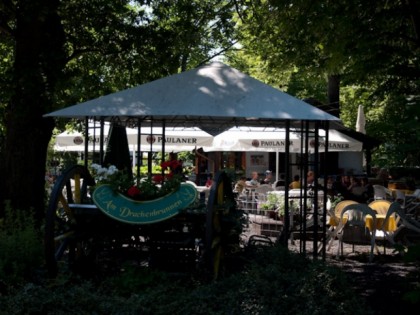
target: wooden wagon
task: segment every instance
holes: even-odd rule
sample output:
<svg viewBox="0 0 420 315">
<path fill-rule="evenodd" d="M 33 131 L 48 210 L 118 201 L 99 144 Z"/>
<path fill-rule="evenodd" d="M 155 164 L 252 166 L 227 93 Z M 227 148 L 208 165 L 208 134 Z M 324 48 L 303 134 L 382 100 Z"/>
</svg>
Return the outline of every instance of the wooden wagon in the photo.
<svg viewBox="0 0 420 315">
<path fill-rule="evenodd" d="M 202 267 L 217 277 L 225 236 L 237 230 L 235 242 L 239 242 L 240 227 L 233 221 L 221 222 L 222 217 L 235 216 L 236 207 L 234 202 L 229 178 L 222 172 L 218 174 L 206 205 L 201 202 L 193 185 L 181 184 L 180 190 L 162 198 L 147 202 L 135 201 L 113 192 L 107 185 L 99 186 L 94 192 L 95 182 L 87 167 L 75 165 L 64 172 L 57 180 L 51 194 L 46 220 L 45 235 L 45 252 L 48 271 L 51 276 L 55 276 L 60 271 L 76 271 L 80 273 L 87 273 L 100 268 L 109 269 L 121 267 L 121 262 L 132 261 L 142 265 L 169 271 L 192 271 Z"/>
</svg>

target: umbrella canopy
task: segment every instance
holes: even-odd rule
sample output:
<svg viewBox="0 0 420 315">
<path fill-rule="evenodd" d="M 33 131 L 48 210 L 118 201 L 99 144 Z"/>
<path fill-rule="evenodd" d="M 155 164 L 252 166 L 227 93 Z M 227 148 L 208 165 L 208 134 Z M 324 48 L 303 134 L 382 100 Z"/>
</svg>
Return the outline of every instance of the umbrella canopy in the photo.
<svg viewBox="0 0 420 315">
<path fill-rule="evenodd" d="M 197 148 L 203 148 L 204 151 L 228 151 L 285 152 L 285 145 L 286 133 L 285 129 L 277 128 L 247 127 L 234 127 L 214 137 L 198 128 L 166 128 L 165 133 L 165 151 L 170 152 L 191 151 Z M 328 149 L 330 152 L 355 151 L 361 151 L 363 144 L 359 141 L 336 130 L 329 130 L 329 145 Z M 162 151 L 163 134 L 161 126 L 152 128 L 145 127 L 141 129 L 140 147 L 142 151 Z M 84 151 L 84 136 L 80 133 L 67 131 L 60 134 L 56 137 L 56 143 L 54 149 L 57 151 Z M 300 134 L 296 132 L 290 132 L 290 138 L 291 144 L 289 150 L 291 153 L 296 152 L 300 152 Z M 126 128 L 127 137 L 130 148 L 137 150 L 137 129 L 133 128 Z M 98 149 L 99 136 L 89 135 L 89 151 L 93 151 L 93 143 L 95 142 Z M 320 129 L 320 143 L 321 149 L 325 144 L 325 131 Z M 314 145 L 314 140 L 310 140 L 309 145 L 312 150 Z M 109 134 L 107 133 L 109 128 L 105 128 L 105 135 Z M 105 136 L 105 143 L 109 137 Z"/>
<path fill-rule="evenodd" d="M 147 128 L 149 127 L 141 128 L 141 136 L 140 143 L 142 151 L 161 151 L 163 142 L 165 143 L 165 152 L 170 152 L 191 151 L 197 148 L 206 148 L 211 146 L 213 141 L 213 136 L 198 128 L 192 127 L 187 128 L 173 127 L 165 128 L 165 133 L 163 136 L 163 128 L 159 127 Z M 137 132 L 134 134 L 128 134 L 128 140 L 130 145 L 134 145 L 133 148 L 137 149 Z"/>
<path fill-rule="evenodd" d="M 163 131 L 161 127 L 144 127 L 141 128 L 140 147 L 140 151 L 162 151 L 162 141 L 165 139 L 165 151 L 170 152 L 191 151 L 199 147 L 206 148 L 212 146 L 213 136 L 197 128 L 174 128 L 170 127 L 165 129 L 165 137 L 163 137 Z M 57 135 L 54 149 L 57 151 L 78 151 L 83 152 L 85 148 L 84 142 L 85 138 L 80 132 L 70 132 L 66 131 Z M 137 140 L 138 132 L 137 128 L 125 128 L 126 130 L 128 144 L 131 150 L 137 150 Z M 93 135 L 90 129 L 88 150 L 93 152 L 95 142 L 97 150 L 99 147 L 99 134 Z M 109 129 L 106 124 L 104 129 L 105 139 L 107 143 Z"/>
<path fill-rule="evenodd" d="M 213 145 L 208 151 L 244 151 L 267 152 L 285 152 L 286 146 L 286 129 L 276 128 L 242 127 L 234 127 L 220 134 L 214 138 Z M 363 144 L 356 140 L 335 130 L 329 130 L 328 151 L 332 152 L 353 151 L 361 151 Z M 301 152 L 301 137 L 299 132 L 290 132 L 290 142 L 289 153 Z M 319 130 L 319 144 L 321 148 L 325 147 L 325 130 Z M 315 139 L 309 139 L 309 151 L 314 151 Z"/>
<path fill-rule="evenodd" d="M 286 133 L 284 129 L 273 128 L 245 127 L 234 127 L 216 136 L 214 139 L 212 147 L 207 150 L 212 151 L 244 151 L 267 152 L 284 152 L 286 144 L 285 141 L 286 137 Z M 294 152 L 298 145 L 300 146 L 300 140 L 294 133 L 290 133 L 291 139 L 290 148 L 290 152 Z"/>
<path fill-rule="evenodd" d="M 199 127 L 213 135 L 220 133 L 234 126 L 272 126 L 279 127 L 281 121 L 330 121 L 330 125 L 337 123 L 341 125 L 338 118 L 319 109 L 286 93 L 282 92 L 222 63 L 216 62 L 201 67 L 108 95 L 50 113 L 44 116 L 51 117 L 66 117 L 71 118 L 102 117 L 109 121 L 115 116 L 121 121 L 136 118 L 141 121 L 142 125 L 149 119 L 164 120 L 167 126 L 178 126 L 183 127 L 190 126 Z"/>
<path fill-rule="evenodd" d="M 64 131 L 56 136 L 55 140 L 54 149 L 56 151 L 70 151 L 83 152 L 85 149 L 85 135 L 80 132 L 76 131 Z M 99 149 L 100 137 L 99 125 L 94 123 L 90 121 L 88 125 L 88 151 L 92 152 Z M 108 140 L 110 128 L 110 124 L 105 122 L 104 127 L 104 149 L 106 148 L 106 144 Z M 137 135 L 137 130 L 133 128 L 126 128 L 126 133 L 128 137 L 133 134 Z"/>
<path fill-rule="evenodd" d="M 365 117 L 363 107 L 362 105 L 359 105 L 358 110 L 356 125 L 356 131 L 360 132 L 361 133 L 366 134 L 365 126 L 366 120 L 365 122 Z"/>
<path fill-rule="evenodd" d="M 328 136 L 328 152 L 361 152 L 363 148 L 363 143 L 340 132 L 340 131 L 330 129 Z M 320 130 L 319 134 L 320 138 L 320 146 L 322 150 L 325 145 L 325 130 Z M 314 140 L 310 140 L 309 144 L 312 150 L 314 146 Z"/>
</svg>

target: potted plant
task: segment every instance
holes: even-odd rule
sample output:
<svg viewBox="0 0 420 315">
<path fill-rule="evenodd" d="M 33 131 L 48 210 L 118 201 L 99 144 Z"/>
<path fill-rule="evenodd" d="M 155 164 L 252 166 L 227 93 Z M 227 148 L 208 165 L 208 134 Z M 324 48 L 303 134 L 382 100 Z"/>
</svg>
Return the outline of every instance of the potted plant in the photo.
<svg viewBox="0 0 420 315">
<path fill-rule="evenodd" d="M 277 195 L 273 194 L 267 194 L 267 199 L 259 205 L 259 209 L 262 211 L 264 211 L 266 215 L 270 218 L 274 218 L 276 217 L 276 213 L 275 211 L 277 207 L 278 201 Z"/>
<path fill-rule="evenodd" d="M 285 212 L 285 200 L 284 195 L 281 195 L 279 199 L 278 197 L 278 208 L 276 209 L 278 216 L 280 220 L 284 220 Z M 289 200 L 289 215 L 294 217 L 294 216 L 298 215 L 298 213 L 300 209 L 299 201 L 295 199 L 296 200 L 291 199 L 293 200 Z M 297 218 L 294 218 L 294 220 L 297 220 Z"/>
<path fill-rule="evenodd" d="M 268 194 L 265 202 L 260 204 L 260 209 L 266 211 L 268 216 L 280 220 L 284 220 L 285 210 L 285 196 L 281 194 Z M 300 207 L 299 201 L 295 199 L 289 199 L 289 214 L 292 216 L 298 215 Z"/>
<path fill-rule="evenodd" d="M 284 195 L 277 195 L 277 206 L 276 210 L 279 220 L 284 221 L 285 209 L 285 199 Z"/>
<path fill-rule="evenodd" d="M 279 220 L 283 215 L 284 217 L 284 197 L 283 195 L 275 194 L 269 194 L 268 193 L 266 202 L 263 203 L 261 208 L 265 210 L 268 217 Z"/>
</svg>

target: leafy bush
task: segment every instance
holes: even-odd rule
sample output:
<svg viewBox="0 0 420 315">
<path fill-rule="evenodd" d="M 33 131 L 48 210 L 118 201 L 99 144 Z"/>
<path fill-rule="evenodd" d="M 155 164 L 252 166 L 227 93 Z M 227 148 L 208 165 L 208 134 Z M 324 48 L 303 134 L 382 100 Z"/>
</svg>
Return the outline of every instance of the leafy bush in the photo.
<svg viewBox="0 0 420 315">
<path fill-rule="evenodd" d="M 7 286 L 19 284 L 23 281 L 31 278 L 35 269 L 40 267 L 43 259 L 43 247 L 39 232 L 35 227 L 35 222 L 32 213 L 18 210 L 13 211 L 7 204 L 5 213 L 5 217 L 1 219 L 0 224 L 0 278 Z"/>
<path fill-rule="evenodd" d="M 161 275 L 144 268 L 128 268 L 119 275 L 96 284 L 84 281 L 67 281 L 63 283 L 55 282 L 53 286 L 29 284 L 7 296 L 0 296 L 0 314 L 151 314 L 181 314 L 185 315 L 214 314 L 327 314 L 331 312 L 335 314 L 371 314 L 359 296 L 353 292 L 343 272 L 336 268 L 329 267 L 320 262 L 313 262 L 298 254 L 294 254 L 281 247 L 267 247 L 259 246 L 242 252 L 242 261 L 238 265 L 238 271 L 217 281 L 203 282 L 193 275 L 180 275 L 169 274 Z"/>
<path fill-rule="evenodd" d="M 420 268 L 417 268 L 416 270 L 412 272 L 411 277 L 417 280 L 415 286 L 410 290 L 404 294 L 403 299 L 409 301 L 414 305 L 420 305 Z M 407 247 L 407 250 L 404 256 L 404 260 L 408 263 L 414 263 L 418 267 L 420 266 L 420 244 L 416 244 Z"/>
</svg>

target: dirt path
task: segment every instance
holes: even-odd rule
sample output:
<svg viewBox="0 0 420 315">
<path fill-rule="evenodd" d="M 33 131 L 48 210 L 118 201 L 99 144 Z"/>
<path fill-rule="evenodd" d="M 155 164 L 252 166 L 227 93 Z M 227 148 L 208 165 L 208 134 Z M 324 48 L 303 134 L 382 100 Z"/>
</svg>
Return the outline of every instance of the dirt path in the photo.
<svg viewBox="0 0 420 315">
<path fill-rule="evenodd" d="M 368 304 L 375 312 L 374 314 L 390 314 L 394 315 L 403 314 L 419 314 L 419 305 L 414 305 L 404 299 L 404 295 L 412 289 L 414 285 L 419 282 L 418 276 L 420 272 L 414 264 L 406 264 L 398 253 L 393 252 L 393 248 L 387 247 L 385 255 L 383 246 L 378 246 L 379 253 L 376 252 L 372 263 L 369 263 L 369 254 L 370 246 L 355 246 L 353 251 L 352 245 L 344 244 L 344 255 L 338 258 L 336 258 L 338 242 L 334 241 L 330 250 L 326 252 L 326 262 L 343 270 L 348 276 L 351 281 L 354 288 L 358 294 L 366 300 Z M 290 250 L 298 252 L 301 246 L 300 240 L 296 240 L 288 245 Z M 306 251 L 311 257 L 313 243 L 309 240 L 306 244 Z M 418 278 L 414 278 L 413 272 L 416 272 Z M 276 238 L 271 238 L 273 242 Z"/>
<path fill-rule="evenodd" d="M 369 263 L 369 254 L 370 246 L 355 246 L 353 253 L 352 245 L 344 244 L 344 256 L 336 258 L 337 242 L 335 242 L 330 250 L 326 254 L 326 262 L 331 265 L 336 266 L 343 270 L 348 276 L 351 281 L 354 288 L 367 302 L 375 312 L 375 314 L 418 314 L 418 305 L 416 306 L 404 299 L 404 295 L 411 289 L 418 279 L 419 272 L 415 265 L 405 263 L 400 255 L 394 252 L 390 247 L 386 249 L 386 256 L 383 252 L 383 247 L 379 246 L 380 253 L 376 252 L 373 262 Z M 414 278 L 413 272 L 417 271 L 417 279 Z M 312 244 L 308 244 L 309 249 Z M 413 308 L 417 309 L 415 312 Z"/>
<path fill-rule="evenodd" d="M 327 259 L 328 263 L 338 267 L 344 271 L 350 278 L 356 291 L 362 296 L 366 298 L 368 304 L 375 310 L 377 314 L 418 314 L 418 308 L 416 312 L 412 310 L 414 306 L 404 299 L 404 294 L 408 292 L 415 281 L 411 273 L 417 269 L 413 264 L 404 264 L 401 258 L 394 255 L 390 255 L 377 257 L 373 263 L 367 263 L 365 257 L 360 258 L 360 255 L 350 255 L 343 260 L 331 259 Z"/>
</svg>

